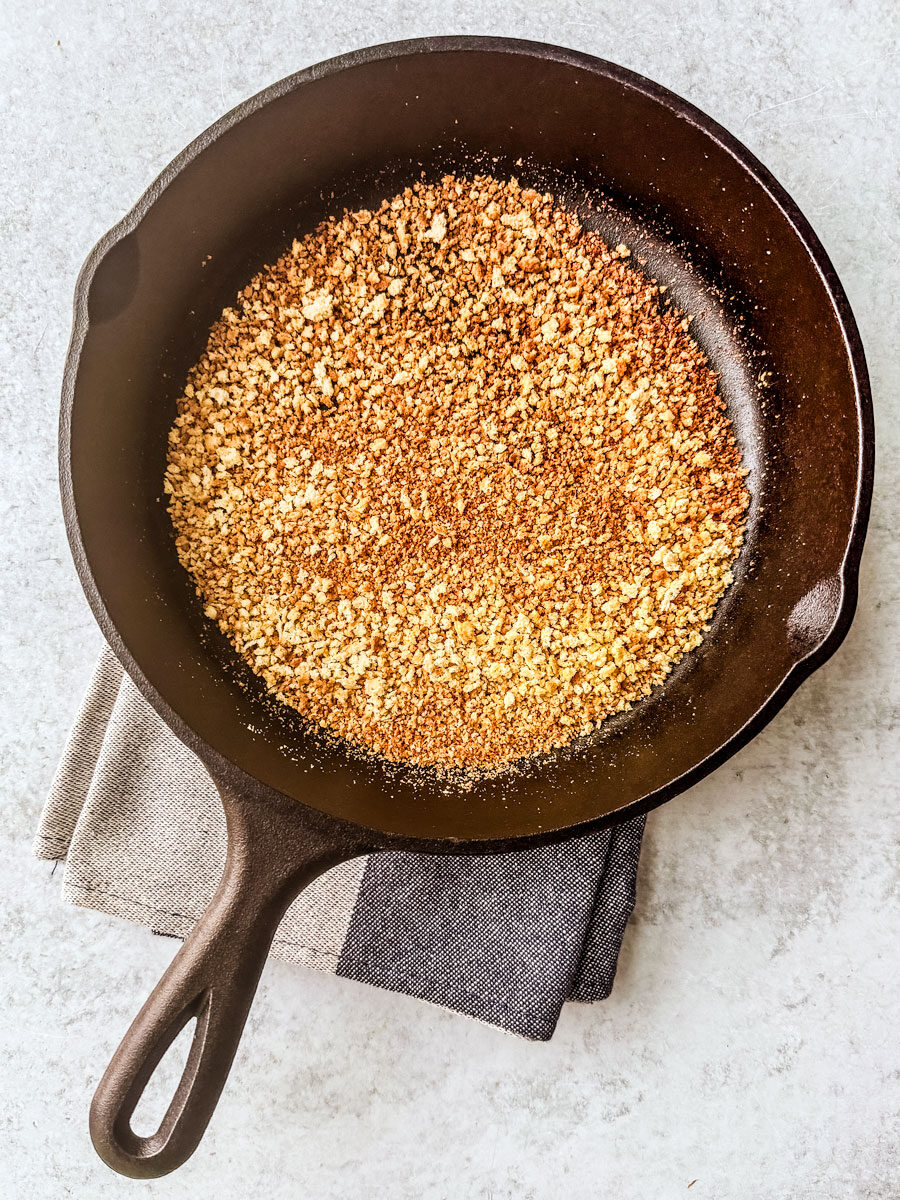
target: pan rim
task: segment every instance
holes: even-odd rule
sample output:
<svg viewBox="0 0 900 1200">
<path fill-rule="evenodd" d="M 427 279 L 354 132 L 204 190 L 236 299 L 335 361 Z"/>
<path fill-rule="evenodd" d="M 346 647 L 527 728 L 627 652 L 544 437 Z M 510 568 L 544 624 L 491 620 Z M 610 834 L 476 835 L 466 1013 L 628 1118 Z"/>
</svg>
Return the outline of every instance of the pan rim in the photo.
<svg viewBox="0 0 900 1200">
<path fill-rule="evenodd" d="M 79 362 L 90 327 L 88 297 L 94 276 L 109 252 L 136 228 L 172 181 L 204 151 L 237 124 L 269 104 L 311 82 L 367 63 L 427 54 L 467 52 L 509 54 L 555 62 L 607 78 L 636 91 L 698 128 L 741 166 L 783 214 L 818 273 L 835 313 L 851 372 L 856 406 L 859 452 L 853 516 L 840 571 L 841 600 L 828 636 L 811 652 L 795 662 L 759 709 L 716 750 L 678 777 L 640 799 L 587 821 L 513 837 L 476 840 L 391 834 L 348 821 L 287 796 L 298 808 L 333 822 L 335 827 L 365 834 L 374 846 L 395 846 L 432 852 L 498 853 L 577 836 L 650 811 L 704 778 L 750 741 L 776 715 L 801 684 L 837 650 L 849 630 L 857 604 L 859 567 L 870 511 L 874 472 L 874 419 L 870 384 L 861 337 L 848 299 L 829 256 L 806 217 L 776 178 L 739 139 L 689 101 L 638 73 L 589 54 L 531 40 L 453 34 L 383 43 L 333 57 L 288 75 L 235 106 L 192 140 L 157 176 L 126 215 L 95 244 L 80 271 L 75 288 L 73 324 L 63 376 L 59 432 L 60 488 L 67 534 L 76 569 L 90 607 L 104 637 L 137 687 L 177 737 L 201 759 L 214 778 L 239 791 L 283 795 L 236 765 L 191 728 L 149 681 L 125 644 L 106 607 L 94 577 L 81 534 L 71 468 L 71 429 Z"/>
</svg>

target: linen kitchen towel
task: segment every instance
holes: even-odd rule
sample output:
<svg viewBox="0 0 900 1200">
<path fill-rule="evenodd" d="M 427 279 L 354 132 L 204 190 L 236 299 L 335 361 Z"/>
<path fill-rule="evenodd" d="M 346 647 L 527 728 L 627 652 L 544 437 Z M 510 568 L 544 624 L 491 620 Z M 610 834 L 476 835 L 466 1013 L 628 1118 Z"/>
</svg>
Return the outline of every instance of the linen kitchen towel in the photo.
<svg viewBox="0 0 900 1200">
<path fill-rule="evenodd" d="M 561 844 L 490 857 L 435 856 L 398 852 L 361 857 L 328 870 L 298 897 L 283 918 L 270 952 L 276 957 L 428 1000 L 533 1039 L 550 1038 L 565 1000 L 596 1001 L 610 994 L 625 926 L 633 907 L 644 817 Z M 225 859 L 225 822 L 217 792 L 205 770 L 148 705 L 109 650 L 104 650 L 52 785 L 34 845 L 39 858 L 65 861 L 63 896 L 69 902 L 139 922 L 162 934 L 185 937 L 211 898 Z"/>
</svg>

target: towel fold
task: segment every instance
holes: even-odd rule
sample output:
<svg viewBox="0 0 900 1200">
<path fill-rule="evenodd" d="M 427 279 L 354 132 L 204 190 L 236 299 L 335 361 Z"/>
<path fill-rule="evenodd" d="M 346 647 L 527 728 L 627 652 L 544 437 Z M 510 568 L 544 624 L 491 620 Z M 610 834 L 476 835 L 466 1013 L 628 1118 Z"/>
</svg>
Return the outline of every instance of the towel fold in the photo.
<svg viewBox="0 0 900 1200">
<path fill-rule="evenodd" d="M 325 872 L 292 903 L 270 949 L 275 957 L 428 1000 L 533 1039 L 549 1039 L 566 999 L 591 1002 L 605 998 L 611 990 L 625 927 L 633 906 L 644 817 L 559 844 L 490 857 L 436 856 L 399 852 L 360 857 Z M 162 934 L 185 937 L 211 898 L 225 861 L 225 818 L 211 777 L 144 700 L 109 650 L 103 651 L 41 815 L 34 851 L 42 859 L 65 860 L 63 895 L 69 902 L 139 922 Z"/>
</svg>

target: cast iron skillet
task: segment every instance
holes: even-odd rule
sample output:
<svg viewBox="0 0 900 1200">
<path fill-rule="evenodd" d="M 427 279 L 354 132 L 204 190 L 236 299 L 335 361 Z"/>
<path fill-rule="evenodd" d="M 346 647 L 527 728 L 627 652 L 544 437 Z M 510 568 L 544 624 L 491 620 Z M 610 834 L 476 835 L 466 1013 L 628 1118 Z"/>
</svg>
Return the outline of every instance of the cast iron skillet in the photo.
<svg viewBox="0 0 900 1200">
<path fill-rule="evenodd" d="M 640 76 L 585 55 L 530 42 L 452 37 L 378 46 L 301 71 L 236 108 L 189 145 L 90 256 L 77 285 L 74 331 L 63 386 L 60 461 L 66 524 L 78 571 L 99 625 L 131 677 L 165 722 L 206 764 L 221 793 L 229 830 L 228 860 L 217 894 L 123 1040 L 97 1091 L 90 1116 L 94 1146 L 110 1166 L 126 1175 L 153 1178 L 180 1166 L 198 1145 L 225 1081 L 275 928 L 300 888 L 326 868 L 353 855 L 399 848 L 440 853 L 496 853 L 578 834 L 659 805 L 708 773 L 758 732 L 806 677 L 835 651 L 851 624 L 874 465 L 871 405 L 862 346 L 846 298 L 820 243 L 788 195 L 742 145 L 693 106 Z M 752 506 L 746 548 L 708 637 L 654 696 L 570 749 L 468 791 L 434 782 L 427 786 L 316 737 L 291 712 L 272 705 L 202 613 L 176 557 L 161 490 L 167 432 L 186 371 L 199 355 L 212 320 L 257 269 L 327 214 L 377 202 L 419 177 L 480 169 L 552 190 L 612 243 L 623 239 L 694 319 L 694 331 L 718 372 L 751 472 Z M 193 1016 L 198 1019 L 187 1065 L 171 1105 L 156 1134 L 138 1138 L 129 1123 L 144 1086 L 173 1038 Z"/>
</svg>

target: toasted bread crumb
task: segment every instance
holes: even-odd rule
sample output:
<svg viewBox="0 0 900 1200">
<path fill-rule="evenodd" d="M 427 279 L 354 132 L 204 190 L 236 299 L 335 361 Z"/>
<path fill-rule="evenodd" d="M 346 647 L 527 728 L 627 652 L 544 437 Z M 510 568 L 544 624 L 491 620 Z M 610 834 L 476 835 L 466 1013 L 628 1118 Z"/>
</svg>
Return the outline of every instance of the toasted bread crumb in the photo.
<svg viewBox="0 0 900 1200">
<path fill-rule="evenodd" d="M 206 611 L 278 699 L 336 733 L 393 761 L 441 768 L 492 769 L 561 745 L 644 697 L 703 636 L 741 546 L 748 499 L 739 450 L 715 380 L 682 315 L 659 308 L 661 290 L 628 263 L 628 247 L 611 249 L 546 197 L 508 181 L 447 177 L 437 185 L 419 184 L 370 211 L 328 220 L 250 282 L 213 327 L 205 353 L 190 375 L 171 434 L 165 484 L 180 559 L 192 576 Z"/>
</svg>

